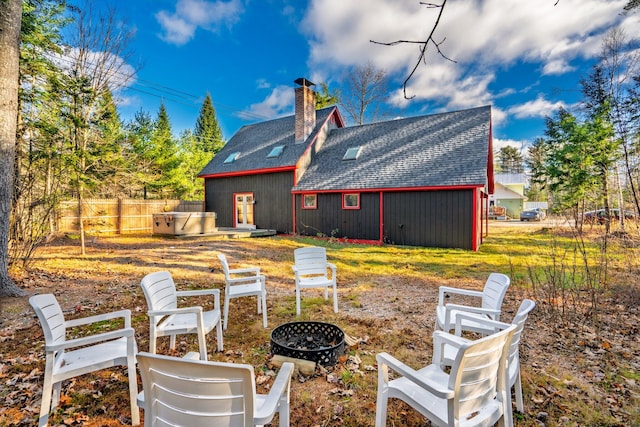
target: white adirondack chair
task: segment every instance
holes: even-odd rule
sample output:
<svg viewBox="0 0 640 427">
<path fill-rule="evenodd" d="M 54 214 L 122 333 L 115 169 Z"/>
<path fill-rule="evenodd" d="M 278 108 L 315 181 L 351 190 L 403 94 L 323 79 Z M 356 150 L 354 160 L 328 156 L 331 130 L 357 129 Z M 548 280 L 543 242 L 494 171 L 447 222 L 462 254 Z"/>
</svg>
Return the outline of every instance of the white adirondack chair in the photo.
<svg viewBox="0 0 640 427">
<path fill-rule="evenodd" d="M 267 395 L 257 394 L 253 367 L 249 365 L 184 359 L 141 352 L 138 357 L 143 387 L 143 401 L 145 413 L 145 427 L 150 427 L 174 425 L 187 426 L 249 426 L 269 424 L 277 412 L 279 415 L 279 427 L 289 426 L 290 382 L 294 367 L 292 363 L 284 363 Z"/>
<path fill-rule="evenodd" d="M 38 425 L 43 426 L 47 425 L 50 411 L 56 408 L 60 397 L 62 381 L 85 374 L 116 366 L 127 366 L 132 425 L 140 425 L 140 415 L 136 401 L 137 389 L 136 366 L 135 355 L 137 351 L 134 330 L 131 326 L 131 311 L 125 310 L 91 316 L 79 319 L 66 320 L 54 294 L 33 295 L 29 301 L 36 313 L 44 333 L 46 359 L 41 408 Z M 122 328 L 89 336 L 71 339 L 66 338 L 68 329 L 76 327 L 120 318 L 125 321 Z"/>
<path fill-rule="evenodd" d="M 515 389 L 516 404 L 516 408 L 520 413 L 524 412 L 524 402 L 521 381 L 520 368 L 519 345 L 521 339 L 524 326 L 529 314 L 535 307 L 535 302 L 529 299 L 524 299 L 513 319 L 511 324 L 485 319 L 480 320 L 466 314 L 459 314 L 456 320 L 455 331 L 455 336 L 461 336 L 465 329 L 465 323 L 470 322 L 483 322 L 486 329 L 494 328 L 495 331 L 505 329 L 512 325 L 516 326 L 510 343 L 507 362 L 507 380 L 508 390 Z M 434 348 L 433 363 L 441 364 L 441 367 L 450 366 L 454 363 L 458 348 L 444 344 Z M 468 342 L 470 340 L 462 339 Z"/>
<path fill-rule="evenodd" d="M 201 360 L 207 360 L 207 352 L 205 335 L 217 328 L 217 351 L 223 351 L 223 341 L 219 289 L 209 289 L 182 291 L 177 291 L 171 275 L 167 270 L 148 274 L 142 279 L 141 284 L 148 307 L 148 314 L 150 321 L 150 332 L 149 350 L 152 354 L 156 352 L 156 342 L 158 337 L 170 336 L 170 348 L 175 350 L 176 335 L 187 334 L 197 334 Z M 201 306 L 178 308 L 177 303 L 178 297 L 204 296 L 211 294 L 214 298 L 214 309 L 205 312 Z"/>
<path fill-rule="evenodd" d="M 263 327 L 267 328 L 266 289 L 265 276 L 260 274 L 260 267 L 255 267 L 230 269 L 225 254 L 218 254 L 225 276 L 224 314 L 224 329 L 226 330 L 228 325 L 229 299 L 248 296 L 257 296 L 257 310 L 258 314 L 262 313 L 263 317 Z"/>
<path fill-rule="evenodd" d="M 337 286 L 336 277 L 337 268 L 334 264 L 327 262 L 326 249 L 322 247 L 305 247 L 294 250 L 294 259 L 295 263 L 292 267 L 295 274 L 296 294 L 296 314 L 300 316 L 300 295 L 301 289 L 316 288 L 324 288 L 324 297 L 328 300 L 328 291 L 329 287 L 333 287 L 333 298 L 334 312 L 338 312 Z M 331 274 L 328 273 L 331 269 Z"/>
<path fill-rule="evenodd" d="M 465 320 L 464 329 L 468 331 L 473 331 L 486 334 L 492 331 L 487 329 L 482 323 L 476 322 L 472 319 L 489 319 L 499 321 L 503 299 L 510 284 L 510 278 L 504 274 L 498 273 L 491 273 L 486 282 L 483 291 L 478 291 L 442 286 L 439 289 L 439 296 L 438 305 L 436 311 L 436 330 L 443 330 L 447 332 L 452 330 L 456 322 L 456 314 L 463 312 L 470 316 Z M 455 304 L 445 302 L 445 297 L 453 295 L 461 295 L 479 298 L 480 305 L 476 306 Z"/>
<path fill-rule="evenodd" d="M 434 331 L 434 346 L 444 342 L 458 348 L 457 355 L 449 374 L 442 370 L 439 364 L 433 364 L 416 371 L 385 352 L 376 356 L 378 364 L 378 387 L 376 417 L 376 427 L 386 426 L 388 398 L 401 399 L 430 420 L 432 424 L 440 427 L 477 426 L 492 426 L 497 423 L 504 426 L 512 427 L 510 404 L 507 393 L 505 373 L 507 351 L 515 326 L 472 342 L 462 342 L 459 337 L 440 331 Z M 390 381 L 389 370 L 395 371 L 400 377 Z"/>
</svg>

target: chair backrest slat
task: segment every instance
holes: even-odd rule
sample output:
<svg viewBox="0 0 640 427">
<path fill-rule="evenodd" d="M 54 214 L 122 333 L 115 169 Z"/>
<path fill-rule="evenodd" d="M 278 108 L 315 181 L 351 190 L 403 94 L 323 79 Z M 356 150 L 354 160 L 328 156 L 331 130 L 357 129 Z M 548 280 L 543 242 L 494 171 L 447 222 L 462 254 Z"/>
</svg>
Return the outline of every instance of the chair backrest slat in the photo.
<svg viewBox="0 0 640 427">
<path fill-rule="evenodd" d="M 294 250 L 294 256 L 295 266 L 300 275 L 320 275 L 327 276 L 327 266 L 326 249 L 322 247 L 304 247 Z"/>
<path fill-rule="evenodd" d="M 46 344 L 49 345 L 65 341 L 65 320 L 62 310 L 53 294 L 39 294 L 31 297 L 29 301 L 37 315 L 43 329 Z"/>
<path fill-rule="evenodd" d="M 222 265 L 224 274 L 227 281 L 230 279 L 229 267 L 228 262 L 225 255 L 223 254 L 218 254 L 218 257 Z"/>
<path fill-rule="evenodd" d="M 144 292 L 147 304 L 150 311 L 158 310 L 173 309 L 177 308 L 176 286 L 169 271 L 161 271 L 149 274 L 144 277 L 141 282 L 141 286 Z"/>
<path fill-rule="evenodd" d="M 458 353 L 449 377 L 449 386 L 455 390 L 455 394 L 453 414 L 460 419 L 464 419 L 492 402 L 496 397 L 499 386 L 506 387 L 505 374 L 507 353 L 504 346 L 511 338 L 516 327 L 514 324 L 508 328 L 495 334 L 468 343 L 462 346 Z"/>
<path fill-rule="evenodd" d="M 510 365 L 514 363 L 519 367 L 519 345 L 524 327 L 526 321 L 530 312 L 535 308 L 535 302 L 529 299 L 524 299 L 512 321 L 512 324 L 516 326 L 511 341 L 509 349 L 508 362 Z"/>
<path fill-rule="evenodd" d="M 491 273 L 486 281 L 483 292 L 482 303 L 482 308 L 496 310 L 500 310 L 505 295 L 510 284 L 510 280 L 509 276 L 499 273 Z"/>
<path fill-rule="evenodd" d="M 151 426 L 170 425 L 219 425 L 252 426 L 255 403 L 255 382 L 253 368 L 249 365 L 181 359 L 173 357 L 140 353 L 138 357 L 146 400 L 152 404 L 147 405 L 145 417 L 151 417 Z"/>
</svg>

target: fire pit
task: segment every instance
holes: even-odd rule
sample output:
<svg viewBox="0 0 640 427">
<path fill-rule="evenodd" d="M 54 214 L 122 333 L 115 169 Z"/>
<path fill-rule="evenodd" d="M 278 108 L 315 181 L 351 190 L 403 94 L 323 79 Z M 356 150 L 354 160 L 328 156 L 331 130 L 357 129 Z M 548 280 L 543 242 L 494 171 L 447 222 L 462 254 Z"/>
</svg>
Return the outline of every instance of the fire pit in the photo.
<svg viewBox="0 0 640 427">
<path fill-rule="evenodd" d="M 279 326 L 274 329 L 271 334 L 271 350 L 272 354 L 307 360 L 312 361 L 324 366 L 332 366 L 337 362 L 337 358 L 344 353 L 345 338 L 344 333 L 340 328 L 332 324 L 320 322 L 290 322 Z"/>
</svg>

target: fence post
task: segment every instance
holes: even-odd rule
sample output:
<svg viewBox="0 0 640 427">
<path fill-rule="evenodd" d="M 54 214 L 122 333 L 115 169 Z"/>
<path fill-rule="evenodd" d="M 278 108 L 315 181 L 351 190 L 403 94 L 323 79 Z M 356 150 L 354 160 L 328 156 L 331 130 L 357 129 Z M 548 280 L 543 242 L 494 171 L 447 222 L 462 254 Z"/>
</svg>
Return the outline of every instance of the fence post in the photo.
<svg viewBox="0 0 640 427">
<path fill-rule="evenodd" d="M 124 224 L 123 217 L 123 200 L 122 198 L 118 198 L 117 209 L 117 224 L 118 234 L 122 235 L 123 233 L 123 222 Z"/>
</svg>

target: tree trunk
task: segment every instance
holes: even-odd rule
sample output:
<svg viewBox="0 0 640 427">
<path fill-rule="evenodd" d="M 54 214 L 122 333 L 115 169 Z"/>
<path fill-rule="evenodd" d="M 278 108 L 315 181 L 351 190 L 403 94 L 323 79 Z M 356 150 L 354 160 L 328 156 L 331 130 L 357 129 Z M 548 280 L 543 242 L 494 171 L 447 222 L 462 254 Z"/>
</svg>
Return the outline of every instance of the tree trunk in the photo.
<svg viewBox="0 0 640 427">
<path fill-rule="evenodd" d="M 0 59 L 0 113 L 0 296 L 22 296 L 26 294 L 10 279 L 8 272 L 8 258 L 10 219 L 14 173 L 18 107 L 19 65 L 22 0 L 0 0 Z"/>
</svg>

